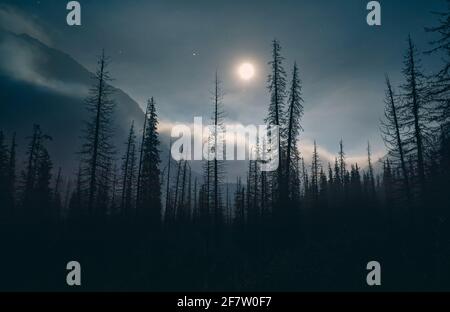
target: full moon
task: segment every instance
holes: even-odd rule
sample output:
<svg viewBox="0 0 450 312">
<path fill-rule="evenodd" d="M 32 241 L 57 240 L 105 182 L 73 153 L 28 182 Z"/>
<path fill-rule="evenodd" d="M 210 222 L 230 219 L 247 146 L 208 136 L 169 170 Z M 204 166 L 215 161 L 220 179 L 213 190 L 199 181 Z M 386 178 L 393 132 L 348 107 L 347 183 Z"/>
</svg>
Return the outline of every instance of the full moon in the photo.
<svg viewBox="0 0 450 312">
<path fill-rule="evenodd" d="M 239 75 L 242 80 L 249 80 L 253 78 L 255 73 L 255 70 L 253 65 L 249 63 L 242 63 L 239 67 L 238 71 Z"/>
</svg>

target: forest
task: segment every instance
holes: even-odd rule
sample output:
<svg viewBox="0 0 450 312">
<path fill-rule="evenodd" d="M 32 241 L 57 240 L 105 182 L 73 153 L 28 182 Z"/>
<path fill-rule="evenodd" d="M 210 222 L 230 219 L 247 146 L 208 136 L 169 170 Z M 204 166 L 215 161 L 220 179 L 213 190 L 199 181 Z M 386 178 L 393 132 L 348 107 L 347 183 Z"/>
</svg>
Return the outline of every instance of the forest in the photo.
<svg viewBox="0 0 450 312">
<path fill-rule="evenodd" d="M 260 170 L 260 160 L 249 160 L 247 172 L 231 184 L 226 181 L 227 162 L 218 157 L 203 161 L 203 172 L 195 175 L 188 160 L 162 159 L 162 146 L 158 129 L 158 100 L 150 97 L 143 117 L 143 130 L 130 124 L 124 155 L 119 155 L 111 139 L 115 134 L 111 119 L 115 106 L 109 68 L 113 64 L 104 51 L 100 57 L 91 89 L 85 105 L 90 117 L 79 131 L 84 143 L 79 147 L 77 172 L 66 176 L 52 160 L 48 147 L 53 137 L 37 124 L 31 125 L 23 163 L 18 162 L 16 135 L 7 136 L 0 130 L 0 226 L 2 290 L 68 290 L 65 280 L 65 265 L 72 260 L 80 261 L 83 271 L 82 290 L 137 290 L 141 291 L 206 290 L 284 291 L 371 290 L 366 283 L 366 264 L 373 260 L 380 262 L 383 274 L 382 290 L 450 290 L 450 12 L 436 13 L 436 25 L 426 28 L 430 35 L 430 45 L 419 51 L 410 35 L 405 42 L 401 83 L 392 83 L 387 72 L 385 77 L 384 116 L 380 122 L 380 133 L 386 145 L 386 156 L 375 160 L 367 143 L 367 166 L 347 162 L 344 141 L 336 142 L 338 152 L 333 163 L 322 160 L 315 143 L 310 162 L 306 162 L 302 153 L 302 119 L 306 118 L 302 93 L 301 71 L 295 63 L 291 71 L 286 69 L 280 42 L 273 39 L 267 89 L 269 97 L 265 124 L 279 126 L 278 168 L 271 172 Z M 219 77 L 216 72 L 210 120 L 217 130 L 225 125 L 226 106 Z M 426 74 L 420 59 L 434 57 L 443 59 L 442 69 L 430 75 Z M 213 154 L 223 142 L 214 131 L 206 142 Z M 378 161 L 382 166 L 381 172 L 373 168 Z"/>
</svg>

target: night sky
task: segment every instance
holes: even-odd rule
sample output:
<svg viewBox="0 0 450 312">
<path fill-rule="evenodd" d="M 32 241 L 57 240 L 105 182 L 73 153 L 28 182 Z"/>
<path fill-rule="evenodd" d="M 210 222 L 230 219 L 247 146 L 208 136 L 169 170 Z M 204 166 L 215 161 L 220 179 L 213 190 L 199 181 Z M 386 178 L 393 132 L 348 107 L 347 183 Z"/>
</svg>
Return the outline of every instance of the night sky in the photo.
<svg viewBox="0 0 450 312">
<path fill-rule="evenodd" d="M 147 97 L 154 96 L 157 102 L 162 127 L 178 122 L 192 123 L 194 116 L 209 116 L 212 108 L 211 93 L 213 89 L 214 71 L 218 70 L 225 94 L 223 103 L 229 123 L 261 124 L 267 113 L 269 97 L 266 87 L 272 40 L 276 37 L 281 43 L 285 60 L 284 66 L 289 77 L 294 60 L 298 63 L 302 82 L 305 113 L 303 119 L 304 132 L 300 138 L 300 148 L 307 158 L 311 152 L 311 142 L 316 139 L 320 147 L 319 151 L 323 159 L 333 159 L 338 149 L 338 142 L 342 137 L 349 158 L 364 165 L 367 140 L 371 142 L 376 157 L 384 156 L 384 146 L 380 136 L 379 121 L 382 116 L 384 103 L 384 74 L 389 73 L 395 86 L 401 83 L 402 58 L 409 33 L 415 40 L 419 49 L 426 50 L 432 37 L 424 31 L 424 27 L 435 25 L 436 18 L 429 12 L 443 10 L 446 1 L 380 1 L 382 10 L 382 26 L 370 28 L 366 23 L 366 0 L 330 1 L 210 1 L 93 1 L 81 0 L 82 14 L 82 26 L 70 27 L 66 24 L 66 1 L 8 1 L 0 0 L 0 26 L 15 32 L 25 32 L 56 48 L 68 53 L 90 70 L 95 70 L 96 57 L 103 47 L 112 59 L 111 72 L 115 80 L 113 84 L 126 92 L 144 108 Z M 252 63 L 256 71 L 254 79 L 243 81 L 237 76 L 237 67 L 244 61 Z M 432 70 L 440 59 L 423 56 L 423 63 L 426 70 Z"/>
</svg>

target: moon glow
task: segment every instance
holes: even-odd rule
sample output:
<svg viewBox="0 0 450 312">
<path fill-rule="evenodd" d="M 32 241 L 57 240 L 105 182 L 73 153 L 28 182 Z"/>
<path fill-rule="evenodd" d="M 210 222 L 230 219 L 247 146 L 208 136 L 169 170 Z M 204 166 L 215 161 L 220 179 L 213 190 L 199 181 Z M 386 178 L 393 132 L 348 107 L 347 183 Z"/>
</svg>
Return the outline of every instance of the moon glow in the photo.
<svg viewBox="0 0 450 312">
<path fill-rule="evenodd" d="M 238 71 L 240 79 L 247 81 L 253 78 L 255 74 L 255 70 L 253 65 L 249 63 L 242 63 L 239 67 Z"/>
</svg>

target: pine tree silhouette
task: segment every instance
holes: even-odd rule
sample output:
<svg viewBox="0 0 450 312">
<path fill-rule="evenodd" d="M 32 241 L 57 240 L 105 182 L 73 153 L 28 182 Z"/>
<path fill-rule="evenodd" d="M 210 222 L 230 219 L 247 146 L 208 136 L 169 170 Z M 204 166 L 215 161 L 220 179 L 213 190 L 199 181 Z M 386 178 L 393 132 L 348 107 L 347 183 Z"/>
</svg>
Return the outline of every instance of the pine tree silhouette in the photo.
<svg viewBox="0 0 450 312">
<path fill-rule="evenodd" d="M 136 154 L 136 137 L 134 127 L 134 120 L 130 127 L 128 138 L 126 144 L 126 150 L 125 154 L 122 159 L 123 160 L 122 169 L 122 183 L 121 206 L 121 213 L 126 216 L 130 216 L 133 215 L 135 207 L 135 202 L 136 172 L 137 159 Z"/>
<path fill-rule="evenodd" d="M 403 138 L 402 140 L 403 125 L 399 117 L 398 106 L 396 99 L 396 96 L 392 87 L 388 76 L 386 74 L 386 87 L 387 85 L 385 103 L 384 118 L 381 129 L 383 139 L 388 150 L 389 157 L 399 164 L 402 174 L 402 178 L 407 199 L 409 201 L 411 197 L 410 184 L 410 179 L 408 173 L 404 148 Z"/>
<path fill-rule="evenodd" d="M 161 220 L 161 196 L 160 171 L 159 167 L 160 163 L 160 154 L 159 147 L 160 143 L 159 138 L 159 134 L 157 129 L 158 125 L 158 119 L 155 102 L 152 97 L 150 101 L 150 106 L 144 142 L 142 163 L 141 182 L 141 187 L 138 206 L 137 207 L 137 216 L 143 218 L 143 220 L 148 221 L 151 227 L 156 229 L 159 228 Z"/>
<path fill-rule="evenodd" d="M 303 101 L 301 91 L 301 83 L 298 74 L 298 68 L 296 63 L 294 63 L 289 99 L 288 103 L 287 116 L 288 123 L 287 132 L 287 149 L 285 181 L 287 189 L 288 197 L 293 198 L 289 187 L 292 183 L 291 178 L 291 171 L 295 175 L 295 166 L 298 155 L 297 141 L 299 133 L 302 129 L 300 122 L 303 115 L 303 107 L 302 103 Z"/>
<path fill-rule="evenodd" d="M 111 160 L 114 154 L 114 149 L 111 142 L 112 132 L 111 122 L 115 104 L 111 99 L 113 89 L 109 83 L 111 80 L 107 67 L 110 59 L 106 56 L 103 50 L 98 62 L 98 67 L 94 78 L 95 83 L 90 90 L 90 94 L 86 101 L 86 108 L 90 116 L 83 134 L 84 143 L 81 148 L 82 172 L 81 181 L 83 186 L 83 190 L 82 194 L 86 193 L 86 211 L 89 216 L 101 216 L 103 209 L 100 208 L 104 202 L 107 187 L 109 180 L 108 174 L 110 170 Z"/>
<path fill-rule="evenodd" d="M 408 47 L 404 57 L 404 64 L 403 73 L 405 78 L 405 82 L 401 87 L 403 92 L 402 97 L 403 102 L 402 107 L 402 117 L 404 125 L 411 130 L 406 133 L 404 141 L 411 151 L 415 150 L 415 159 L 418 177 L 422 190 L 425 185 L 425 137 L 427 130 L 427 99 L 425 83 L 425 78 L 421 70 L 421 65 L 417 49 L 409 35 L 408 40 Z"/>
</svg>

